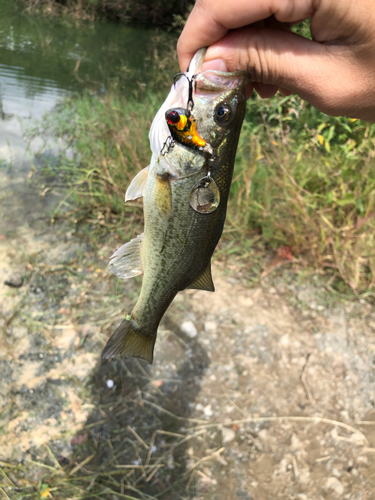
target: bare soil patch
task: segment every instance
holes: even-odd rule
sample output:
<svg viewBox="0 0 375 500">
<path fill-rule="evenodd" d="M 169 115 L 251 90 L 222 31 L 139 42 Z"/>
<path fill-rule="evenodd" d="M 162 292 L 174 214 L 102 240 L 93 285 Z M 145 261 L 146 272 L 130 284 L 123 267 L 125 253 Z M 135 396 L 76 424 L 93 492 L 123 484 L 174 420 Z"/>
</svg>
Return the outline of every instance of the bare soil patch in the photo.
<svg viewBox="0 0 375 500">
<path fill-rule="evenodd" d="M 245 286 L 246 277 L 217 263 L 213 269 L 216 293 L 186 291 L 178 295 L 160 326 L 153 366 L 134 360 L 100 362 L 100 353 L 110 333 L 135 301 L 140 289 L 140 279 L 121 282 L 106 272 L 107 258 L 117 243 L 108 242 L 95 249 L 63 227 L 56 228 L 31 222 L 18 224 L 0 240 L 1 264 L 1 310 L 0 399 L 1 405 L 0 462 L 3 472 L 1 488 L 9 498 L 39 498 L 44 490 L 55 498 L 106 498 L 220 499 L 269 500 L 273 499 L 324 500 L 338 499 L 369 500 L 375 496 L 375 379 L 374 375 L 375 317 L 374 307 L 363 300 L 338 300 L 316 280 L 302 282 L 291 270 L 268 278 L 258 286 Z M 3 284 L 11 273 L 21 273 L 25 283 L 18 289 Z"/>
</svg>

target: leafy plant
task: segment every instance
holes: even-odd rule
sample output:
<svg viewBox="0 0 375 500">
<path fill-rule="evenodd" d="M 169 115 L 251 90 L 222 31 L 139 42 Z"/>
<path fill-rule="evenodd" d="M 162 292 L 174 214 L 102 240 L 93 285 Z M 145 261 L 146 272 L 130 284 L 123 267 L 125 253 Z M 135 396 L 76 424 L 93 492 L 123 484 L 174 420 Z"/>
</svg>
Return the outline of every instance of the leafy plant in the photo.
<svg viewBox="0 0 375 500">
<path fill-rule="evenodd" d="M 230 253 L 245 261 L 249 255 L 249 241 L 256 239 L 258 243 L 273 249 L 286 245 L 291 247 L 294 258 L 305 265 L 315 269 L 328 271 L 336 283 L 342 282 L 356 292 L 369 291 L 374 286 L 375 266 L 374 254 L 375 180 L 374 158 L 375 150 L 375 126 L 358 120 L 324 115 L 295 96 L 277 97 L 268 100 L 252 97 L 249 102 L 238 150 L 224 242 Z M 49 133 L 64 140 L 74 153 L 71 157 L 63 153 L 57 164 L 44 163 L 43 182 L 47 184 L 62 183 L 70 187 L 52 218 L 62 214 L 62 209 L 77 221 L 88 221 L 101 230 L 105 226 L 127 227 L 129 231 L 137 232 L 142 221 L 141 205 L 124 206 L 123 195 L 130 181 L 139 170 L 147 166 L 150 156 L 148 132 L 152 119 L 165 96 L 160 93 L 142 93 L 132 100 L 109 92 L 104 98 L 88 93 L 70 98 L 61 103 L 56 113 L 46 118 L 30 136 Z"/>
</svg>

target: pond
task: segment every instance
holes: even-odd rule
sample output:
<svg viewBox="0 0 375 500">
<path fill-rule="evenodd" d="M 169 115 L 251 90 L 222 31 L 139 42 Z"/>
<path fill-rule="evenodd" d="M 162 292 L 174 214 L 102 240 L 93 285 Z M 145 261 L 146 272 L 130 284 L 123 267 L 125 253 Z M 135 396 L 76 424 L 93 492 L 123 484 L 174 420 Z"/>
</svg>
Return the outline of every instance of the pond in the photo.
<svg viewBox="0 0 375 500">
<path fill-rule="evenodd" d="M 149 55 L 155 48 L 155 40 L 156 30 L 138 29 L 122 24 L 100 22 L 88 23 L 67 21 L 63 19 L 36 17 L 21 13 L 11 0 L 0 0 L 0 10 L 2 14 L 0 18 L 0 159 L 17 168 L 29 157 L 23 137 L 23 130 L 31 120 L 38 119 L 53 108 L 57 101 L 72 92 L 87 89 L 104 94 L 108 86 L 117 87 L 119 91 L 128 92 L 135 86 L 142 86 L 150 73 Z M 33 146 L 34 150 L 41 145 L 37 142 Z"/>
<path fill-rule="evenodd" d="M 157 30 L 136 28 L 118 23 L 70 21 L 62 18 L 46 18 L 21 12 L 12 0 L 0 0 L 0 110 L 0 216 L 2 237 L 19 233 L 32 227 L 36 221 L 45 218 L 49 209 L 56 203 L 56 192 L 41 197 L 36 186 L 29 182 L 30 171 L 38 167 L 39 160 L 35 158 L 36 152 L 50 158 L 63 143 L 38 134 L 32 141 L 25 141 L 25 132 L 47 113 L 54 109 L 57 102 L 74 93 L 88 91 L 103 97 L 107 90 L 129 95 L 129 99 L 134 99 L 134 93 L 144 89 L 154 71 L 151 56 L 157 49 L 161 37 Z"/>
</svg>

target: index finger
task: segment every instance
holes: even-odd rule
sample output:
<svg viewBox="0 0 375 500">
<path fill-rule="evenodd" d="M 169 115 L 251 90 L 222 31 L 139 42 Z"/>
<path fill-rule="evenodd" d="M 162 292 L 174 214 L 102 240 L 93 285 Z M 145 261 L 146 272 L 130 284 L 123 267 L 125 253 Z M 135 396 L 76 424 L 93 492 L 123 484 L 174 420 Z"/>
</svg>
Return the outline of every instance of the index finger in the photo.
<svg viewBox="0 0 375 500">
<path fill-rule="evenodd" d="M 291 23 L 311 17 L 314 11 L 314 0 L 235 0 L 197 0 L 178 41 L 177 49 L 181 71 L 185 71 L 196 51 L 201 48 L 209 46 L 221 39 L 229 30 L 243 27 L 268 18 L 273 15 L 278 21 Z"/>
</svg>

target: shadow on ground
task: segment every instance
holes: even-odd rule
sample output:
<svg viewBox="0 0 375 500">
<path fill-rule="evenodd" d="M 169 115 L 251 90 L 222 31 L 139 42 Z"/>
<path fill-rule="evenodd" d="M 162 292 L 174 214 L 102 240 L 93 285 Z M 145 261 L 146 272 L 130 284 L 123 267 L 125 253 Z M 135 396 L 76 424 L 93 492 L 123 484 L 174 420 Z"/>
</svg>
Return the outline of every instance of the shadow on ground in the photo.
<svg viewBox="0 0 375 500">
<path fill-rule="evenodd" d="M 372 500 L 375 487 L 375 431 L 374 388 L 375 312 L 371 301 L 337 298 L 317 281 L 302 282 L 296 273 L 286 272 L 250 288 L 232 269 L 230 277 L 219 263 L 212 268 L 217 292 L 185 291 L 176 297 L 159 329 L 153 366 L 134 360 L 98 363 L 99 355 L 109 335 L 137 299 L 141 282 L 136 278 L 125 283 L 109 277 L 106 265 L 111 252 L 122 243 L 111 237 L 94 247 L 80 230 L 28 221 L 19 209 L 13 232 L 7 230 L 0 239 L 0 322 L 2 328 L 0 338 L 0 493 L 11 499 L 107 500 L 128 499 L 263 500 Z M 9 288 L 3 283 L 11 272 L 19 272 L 25 280 L 21 288 Z"/>
<path fill-rule="evenodd" d="M 82 444 L 73 446 L 75 453 L 70 459 L 73 464 L 82 463 L 89 457 L 93 457 L 85 467 L 92 487 L 95 479 L 95 489 L 109 487 L 113 491 L 129 494 L 138 490 L 151 496 L 162 494 L 162 498 L 169 499 L 181 498 L 181 493 L 189 478 L 185 473 L 187 469 L 186 450 L 189 445 L 189 440 L 181 428 L 188 423 L 195 406 L 194 402 L 200 390 L 200 382 L 209 362 L 207 355 L 198 342 L 187 339 L 171 321 L 166 321 L 158 350 L 165 349 L 168 353 L 168 359 L 159 356 L 152 367 L 138 360 L 117 361 L 113 362 L 107 361 L 100 363 L 90 384 L 94 399 L 99 398 L 98 404 L 91 413 L 84 429 L 73 439 L 73 443 L 84 439 Z M 183 346 L 188 341 L 190 356 L 186 358 Z"/>
</svg>

